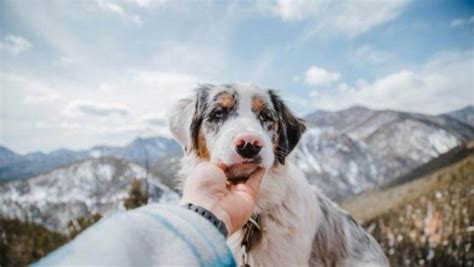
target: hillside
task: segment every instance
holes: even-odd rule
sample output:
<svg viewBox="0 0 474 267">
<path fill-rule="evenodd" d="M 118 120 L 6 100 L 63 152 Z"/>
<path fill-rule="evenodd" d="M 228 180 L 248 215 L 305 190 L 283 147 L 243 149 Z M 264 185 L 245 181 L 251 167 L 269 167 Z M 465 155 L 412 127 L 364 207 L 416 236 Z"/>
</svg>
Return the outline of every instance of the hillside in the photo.
<svg viewBox="0 0 474 267">
<path fill-rule="evenodd" d="M 341 206 L 352 214 L 357 221 L 363 224 L 380 243 L 388 256 L 392 266 L 471 266 L 474 262 L 474 254 L 471 247 L 474 236 L 474 230 L 471 225 L 474 220 L 474 143 L 472 142 L 457 154 L 461 155 L 458 160 L 448 165 L 440 164 L 438 169 L 433 168 L 433 164 L 428 163 L 432 171 L 427 175 L 412 180 L 408 182 L 382 191 L 375 190 L 352 198 L 342 202 Z"/>
<path fill-rule="evenodd" d="M 0 185 L 0 216 L 8 218 L 16 218 L 24 221 L 36 223 L 44 226 L 51 230 L 63 233 L 67 232 L 67 223 L 75 218 L 89 217 L 95 214 L 107 215 L 118 210 L 123 210 L 123 200 L 127 195 L 127 191 L 133 179 L 143 180 L 143 186 L 147 188 L 148 194 L 151 202 L 177 202 L 178 195 L 160 182 L 160 179 L 147 173 L 145 169 L 136 164 L 112 158 L 97 158 L 75 163 L 26 180 L 20 180 Z"/>
<path fill-rule="evenodd" d="M 364 191 L 390 182 L 457 146 L 467 141 L 474 139 L 474 128 L 458 120 L 445 115 L 432 116 L 423 114 L 402 112 L 390 110 L 372 110 L 364 107 L 357 106 L 335 112 L 318 111 L 304 117 L 309 124 L 309 129 L 298 146 L 295 154 L 297 163 L 305 172 L 310 183 L 317 185 L 327 194 L 334 199 L 341 200 Z"/>
<path fill-rule="evenodd" d="M 122 147 L 118 146 L 97 146 L 87 150 L 75 151 L 64 149 L 55 150 L 49 153 L 36 152 L 21 156 L 5 148 L 0 148 L 0 183 L 12 180 L 32 177 L 78 161 L 102 157 L 112 157 L 133 162 L 147 169 L 154 174 L 164 178 L 167 183 L 177 170 L 170 164 L 167 168 L 163 167 L 163 163 L 167 164 L 172 159 L 181 156 L 181 148 L 174 140 L 162 137 L 152 137 L 148 138 L 137 138 L 129 144 Z M 7 158 L 11 160 L 3 160 Z"/>
<path fill-rule="evenodd" d="M 462 109 L 445 114 L 445 115 L 456 119 L 473 127 L 474 127 L 474 108 L 473 104 Z"/>
<path fill-rule="evenodd" d="M 304 171 L 310 183 L 316 185 L 333 199 L 340 200 L 392 181 L 444 153 L 456 146 L 474 138 L 474 128 L 448 115 L 433 116 L 388 110 L 373 110 L 358 106 L 335 112 L 318 111 L 305 117 L 309 126 L 294 154 L 297 165 Z M 63 149 L 47 153 L 36 152 L 22 156 L 6 149 L 0 151 L 0 182 L 35 176 L 75 162 L 100 157 L 113 157 L 133 162 L 149 171 L 153 175 L 161 178 L 161 182 L 171 188 L 176 186 L 175 175 L 179 167 L 179 160 L 182 155 L 181 147 L 173 140 L 162 137 L 151 137 L 149 138 L 138 138 L 124 146 L 97 146 L 87 150 L 75 151 Z M 472 109 L 467 108 L 456 112 L 468 117 L 474 114 Z"/>
<path fill-rule="evenodd" d="M 50 231 L 43 226 L 20 221 L 16 219 L 5 219 L 0 217 L 0 240 L 0 266 L 26 266 L 31 263 L 36 261 L 45 256 L 50 252 L 67 242 L 69 240 L 66 236 Z"/>
<path fill-rule="evenodd" d="M 21 156 L 12 151 L 7 148 L 0 146 L 0 166 L 5 165 L 19 158 Z"/>
<path fill-rule="evenodd" d="M 342 201 L 342 206 L 350 211 L 356 219 L 371 231 L 383 246 L 393 266 L 409 265 L 422 260 L 421 266 L 440 266 L 425 264 L 428 259 L 440 259 L 447 266 L 467 266 L 459 264 L 459 255 L 443 254 L 443 247 L 452 252 L 467 249 L 466 234 L 472 239 L 472 211 L 474 207 L 472 192 L 474 168 L 473 158 L 474 144 L 474 128 L 448 115 L 430 116 L 420 114 L 391 111 L 378 111 L 360 107 L 355 107 L 338 112 L 317 112 L 306 117 L 309 123 L 309 128 L 294 153 L 295 162 L 306 174 L 310 183 L 315 184 L 333 199 Z M 182 153 L 178 144 L 173 140 L 160 137 L 140 138 L 123 147 L 98 146 L 84 151 L 57 150 L 47 154 L 38 152 L 22 156 L 8 149 L 0 149 L 0 179 L 14 179 L 0 184 L 0 216 L 9 226 L 15 218 L 28 224 L 39 226 L 39 232 L 45 232 L 49 238 L 56 238 L 55 233 L 74 235 L 80 227 L 75 230 L 71 226 L 87 222 L 96 216 L 107 216 L 112 213 L 124 209 L 124 200 L 133 181 L 138 178 L 138 190 L 146 190 L 149 202 L 177 202 L 179 196 L 165 185 L 175 185 L 173 177 L 179 167 L 178 161 Z M 432 221 L 436 221 L 436 231 L 442 228 L 446 239 L 436 243 L 429 241 Z M 10 259 L 17 253 L 7 246 Z M 449 214 L 442 221 L 436 214 Z M 27 239 L 23 238 L 19 242 L 27 246 Z M 453 240 L 461 240 L 455 246 L 451 244 Z M 473 258 L 471 254 L 461 254 L 466 258 Z M 412 262 L 401 262 L 402 256 Z M 25 253 L 34 253 L 23 247 Z"/>
</svg>

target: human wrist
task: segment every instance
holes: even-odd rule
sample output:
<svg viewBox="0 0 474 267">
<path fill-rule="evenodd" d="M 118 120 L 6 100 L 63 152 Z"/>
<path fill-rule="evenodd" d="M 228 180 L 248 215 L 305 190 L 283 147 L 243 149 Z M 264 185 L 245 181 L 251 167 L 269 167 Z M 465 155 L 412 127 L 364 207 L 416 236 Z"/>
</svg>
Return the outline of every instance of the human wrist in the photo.
<svg viewBox="0 0 474 267">
<path fill-rule="evenodd" d="M 195 200 L 188 199 L 188 200 L 183 198 L 180 203 L 180 205 L 185 206 L 188 204 L 191 204 L 196 206 L 201 207 L 212 213 L 216 218 L 223 222 L 227 230 L 227 236 L 228 236 L 234 232 L 230 217 L 218 204 L 211 200 L 199 200 L 195 199 Z"/>
</svg>

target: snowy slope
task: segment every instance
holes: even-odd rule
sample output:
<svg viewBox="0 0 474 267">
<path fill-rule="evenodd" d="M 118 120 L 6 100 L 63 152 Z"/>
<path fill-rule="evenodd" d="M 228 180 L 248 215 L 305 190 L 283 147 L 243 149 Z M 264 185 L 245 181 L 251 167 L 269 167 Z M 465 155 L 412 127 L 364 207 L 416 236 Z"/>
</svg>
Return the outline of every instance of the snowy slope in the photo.
<svg viewBox="0 0 474 267">
<path fill-rule="evenodd" d="M 462 109 L 445 114 L 445 115 L 456 119 L 473 127 L 474 127 L 474 108 L 473 104 Z"/>
<path fill-rule="evenodd" d="M 378 111 L 359 106 L 336 112 L 317 111 L 305 117 L 310 127 L 295 151 L 297 163 L 305 172 L 310 182 L 317 185 L 333 198 L 342 198 L 390 181 L 461 143 L 474 138 L 474 128 L 465 123 L 446 115 L 433 116 L 389 110 Z M 121 147 L 99 146 L 83 151 L 58 150 L 48 154 L 34 153 L 23 156 L 7 153 L 11 159 L 8 163 L 0 166 L 0 181 L 21 177 L 31 177 L 77 161 L 107 156 L 128 160 L 148 169 L 150 173 L 159 175 L 163 183 L 169 186 L 175 185 L 174 176 L 179 166 L 178 160 L 182 154 L 181 149 L 174 140 L 160 137 L 138 138 L 128 145 Z M 455 113 L 467 118 L 473 115 L 473 108 L 467 108 Z"/>
<path fill-rule="evenodd" d="M 132 179 L 139 179 L 148 184 L 149 202 L 177 202 L 179 198 L 177 194 L 162 184 L 158 178 L 147 174 L 146 170 L 138 165 L 122 160 L 111 158 L 98 158 L 77 163 L 25 180 L 14 181 L 0 186 L 0 215 L 17 218 L 41 224 L 52 230 L 65 232 L 69 221 L 76 218 L 85 217 L 98 213 L 107 215 L 123 208 L 123 200 L 127 195 L 128 188 Z"/>
<path fill-rule="evenodd" d="M 39 152 L 32 153 L 22 156 L 19 155 L 3 165 L 0 160 L 0 182 L 5 181 L 34 176 L 77 161 L 94 158 L 103 157 L 113 157 L 123 159 L 134 162 L 152 171 L 156 169 L 155 165 L 160 165 L 162 159 L 167 159 L 181 156 L 181 148 L 174 140 L 162 137 L 151 137 L 149 138 L 138 138 L 129 144 L 123 147 L 103 146 L 97 146 L 91 149 L 82 151 L 73 151 L 65 149 L 56 150 L 48 154 Z M 0 149 L 0 157 L 2 154 Z M 171 175 L 167 173 L 163 175 Z"/>
<path fill-rule="evenodd" d="M 0 166 L 6 165 L 7 164 L 19 158 L 21 156 L 14 152 L 4 147 L 0 146 Z"/>
<path fill-rule="evenodd" d="M 371 110 L 360 106 L 357 106 L 337 112 L 331 112 L 317 111 L 305 117 L 310 127 L 297 148 L 296 153 L 297 164 L 304 170 L 310 183 L 318 185 L 323 191 L 333 198 L 341 199 L 392 180 L 423 164 L 454 147 L 469 140 L 474 138 L 474 128 L 457 120 L 444 115 L 435 116 L 386 110 L 382 111 Z"/>
<path fill-rule="evenodd" d="M 387 176 L 387 167 L 384 163 L 384 156 L 373 150 L 364 143 L 353 139 L 346 135 L 337 133 L 336 131 L 330 129 L 310 128 L 303 137 L 295 152 L 296 163 L 305 173 L 310 183 L 319 186 L 321 190 L 330 196 L 334 199 L 344 198 L 346 196 L 359 193 L 376 185 L 382 184 Z"/>
</svg>

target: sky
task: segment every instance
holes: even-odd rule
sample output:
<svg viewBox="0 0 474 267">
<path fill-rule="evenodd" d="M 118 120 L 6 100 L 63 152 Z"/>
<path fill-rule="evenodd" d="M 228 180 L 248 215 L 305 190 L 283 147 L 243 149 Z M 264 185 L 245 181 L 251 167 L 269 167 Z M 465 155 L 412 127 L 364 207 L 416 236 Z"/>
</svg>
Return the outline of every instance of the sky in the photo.
<svg viewBox="0 0 474 267">
<path fill-rule="evenodd" d="M 168 135 L 167 115 L 176 99 L 188 96 L 199 83 L 253 83 L 265 88 L 278 89 L 291 108 L 300 116 L 316 110 L 339 110 L 355 105 L 362 105 L 376 109 L 390 109 L 431 114 L 440 114 L 474 104 L 474 1 L 404 0 L 359 0 L 349 1 L 309 0 L 247 1 L 91 0 L 30 0 L 0 0 L 0 144 L 20 153 L 51 151 L 58 148 L 85 149 L 98 144 L 123 145 L 139 136 Z"/>
</svg>

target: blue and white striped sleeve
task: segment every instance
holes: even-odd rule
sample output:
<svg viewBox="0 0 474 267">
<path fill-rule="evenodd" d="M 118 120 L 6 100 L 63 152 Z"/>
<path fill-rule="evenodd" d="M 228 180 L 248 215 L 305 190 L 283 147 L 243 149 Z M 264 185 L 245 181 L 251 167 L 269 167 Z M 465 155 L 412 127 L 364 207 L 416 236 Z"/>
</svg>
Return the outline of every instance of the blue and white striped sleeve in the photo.
<svg viewBox="0 0 474 267">
<path fill-rule="evenodd" d="M 236 266 L 235 260 L 229 248 L 223 235 L 209 222 L 198 214 L 178 206 L 152 204 L 138 209 L 117 214 L 100 221 L 86 230 L 69 243 L 58 249 L 36 263 L 32 266 L 168 266 Z"/>
</svg>

